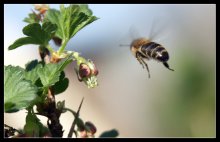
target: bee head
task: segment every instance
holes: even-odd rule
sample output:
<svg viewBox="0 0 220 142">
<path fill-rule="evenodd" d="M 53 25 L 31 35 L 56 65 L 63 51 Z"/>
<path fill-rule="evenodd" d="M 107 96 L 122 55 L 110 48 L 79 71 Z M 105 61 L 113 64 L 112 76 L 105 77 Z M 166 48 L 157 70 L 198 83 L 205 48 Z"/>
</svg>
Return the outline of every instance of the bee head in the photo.
<svg viewBox="0 0 220 142">
<path fill-rule="evenodd" d="M 134 40 L 133 40 L 130 46 L 131 47 L 138 48 L 143 45 L 150 42 L 148 39 L 144 38 L 139 38 Z"/>
<path fill-rule="evenodd" d="M 140 49 L 141 46 L 150 42 L 148 39 L 144 38 L 139 38 L 134 40 L 133 40 L 131 44 L 130 45 L 130 49 L 133 55 L 136 56 L 136 52 Z"/>
</svg>

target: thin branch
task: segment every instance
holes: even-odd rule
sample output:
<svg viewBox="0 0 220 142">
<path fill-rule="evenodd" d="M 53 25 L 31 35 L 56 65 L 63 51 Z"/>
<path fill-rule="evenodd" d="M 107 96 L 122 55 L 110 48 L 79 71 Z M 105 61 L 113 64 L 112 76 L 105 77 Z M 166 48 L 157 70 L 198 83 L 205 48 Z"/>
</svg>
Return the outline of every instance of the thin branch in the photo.
<svg viewBox="0 0 220 142">
<path fill-rule="evenodd" d="M 68 136 L 68 138 L 72 138 L 72 135 L 74 132 L 77 138 L 77 132 L 76 134 L 75 128 L 76 122 L 79 117 L 79 113 L 84 99 L 84 96 L 81 102 L 79 107 L 75 116 L 75 118 L 70 129 Z"/>
<path fill-rule="evenodd" d="M 75 112 L 72 110 L 68 108 L 63 108 L 63 110 L 70 111 L 73 115 L 75 119 L 76 116 L 76 112 Z"/>
<path fill-rule="evenodd" d="M 4 129 L 5 131 L 5 135 L 7 133 L 9 135 L 14 135 L 15 132 L 19 132 L 17 133 L 22 134 L 22 132 L 6 124 L 4 124 L 4 127 L 10 128 L 8 130 L 8 132 L 6 128 Z"/>
<path fill-rule="evenodd" d="M 56 102 L 54 93 L 52 88 L 50 86 L 48 89 L 47 95 L 47 99 L 43 105 L 41 107 L 45 108 L 44 109 L 44 111 L 39 113 L 42 113 L 40 114 L 46 116 L 48 119 L 47 123 L 48 127 L 49 128 L 52 135 L 52 137 L 62 137 L 63 135 L 63 127 L 60 123 L 60 122 L 59 118 L 61 113 L 56 107 Z M 43 48 L 40 47 L 39 49 L 41 58 L 44 63 L 47 64 L 51 62 L 50 59 L 50 55 L 51 55 L 50 51 L 46 48 L 45 47 Z M 56 64 L 58 62 L 57 60 Z"/>
</svg>

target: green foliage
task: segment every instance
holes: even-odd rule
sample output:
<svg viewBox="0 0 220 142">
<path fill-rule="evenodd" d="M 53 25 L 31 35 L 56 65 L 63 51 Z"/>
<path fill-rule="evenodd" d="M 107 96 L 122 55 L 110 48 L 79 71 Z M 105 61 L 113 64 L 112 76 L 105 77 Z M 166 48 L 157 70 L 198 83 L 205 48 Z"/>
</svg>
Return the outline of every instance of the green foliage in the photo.
<svg viewBox="0 0 220 142">
<path fill-rule="evenodd" d="M 61 101 L 58 101 L 56 106 L 58 110 L 59 110 L 63 113 L 64 113 L 68 110 L 65 109 L 65 100 Z"/>
<path fill-rule="evenodd" d="M 76 123 L 78 131 L 83 131 L 85 128 L 84 121 L 80 118 L 78 117 L 76 121 Z"/>
<path fill-rule="evenodd" d="M 31 111 L 28 111 L 28 113 L 26 117 L 26 123 L 24 127 L 24 133 L 29 136 L 35 137 L 39 137 L 44 135 L 49 132 L 48 128 L 44 126 L 43 125 L 40 121 L 35 114 L 31 113 Z"/>
<path fill-rule="evenodd" d="M 26 17 L 23 21 L 31 24 L 34 23 L 39 23 L 40 21 L 40 20 L 37 14 L 33 13 L 31 13 L 27 16 L 29 17 Z"/>
<path fill-rule="evenodd" d="M 37 94 L 37 90 L 36 86 L 31 83 L 32 82 L 25 79 L 24 78 L 24 69 L 23 69 L 19 67 L 14 67 L 10 65 L 8 66 L 4 66 L 4 100 L 5 112 L 15 112 L 22 109 L 26 108 L 30 105 L 31 101 L 32 101 L 36 98 Z"/>
<path fill-rule="evenodd" d="M 42 26 L 38 23 L 34 23 L 30 24 L 23 28 L 23 33 L 28 37 L 23 37 L 18 39 L 11 45 L 10 45 L 8 49 L 11 50 L 16 49 L 18 47 L 29 44 L 35 44 L 39 45 L 44 46 L 46 47 L 51 39 L 57 28 L 56 25 L 49 22 L 44 22 Z"/>
<path fill-rule="evenodd" d="M 38 60 L 36 59 L 34 60 L 33 60 L 29 62 L 26 64 L 25 65 L 25 70 L 28 71 L 29 71 L 36 67 L 38 63 Z"/>
<path fill-rule="evenodd" d="M 55 64 L 53 63 L 46 64 L 43 68 L 39 68 L 38 73 L 39 76 L 42 83 L 44 87 L 48 87 L 53 85 L 60 80 L 59 79 L 61 73 L 68 64 L 72 62 L 72 58 L 71 57 L 67 57 L 67 58 L 60 62 Z"/>
<path fill-rule="evenodd" d="M 62 4 L 60 7 L 60 11 L 53 9 L 49 9 L 46 14 L 45 19 L 46 21 L 50 21 L 52 23 L 56 24 L 58 28 L 56 34 L 56 36 L 64 40 L 68 40 L 67 41 L 73 37 L 77 32 L 87 25 L 91 23 L 96 20 L 97 20 L 97 17 L 93 16 L 92 15 L 92 11 L 89 9 L 87 5 L 75 5 L 71 4 L 70 6 L 66 7 L 65 8 Z"/>
<path fill-rule="evenodd" d="M 99 137 L 101 138 L 106 137 L 117 137 L 119 133 L 118 132 L 117 130 L 113 129 L 112 130 L 106 131 L 102 133 Z"/>
<path fill-rule="evenodd" d="M 80 69 L 80 65 L 83 64 L 87 65 L 87 66 L 91 73 L 90 72 L 89 76 L 83 77 L 82 80 L 87 86 L 89 88 L 93 88 L 98 86 L 97 76 L 98 75 L 94 73 L 97 71 L 98 73 L 98 71 L 95 66 L 93 62 L 91 60 L 87 60 L 84 58 L 78 55 L 80 54 L 77 52 L 72 52 L 72 56 L 76 59 L 77 64 L 77 68 L 75 68 L 75 71 L 78 75 L 82 70 Z"/>
<path fill-rule="evenodd" d="M 34 60 L 32 61 L 27 64 L 26 65 L 25 79 L 30 80 L 31 80 L 34 85 L 35 83 L 39 78 L 38 71 L 42 68 L 43 68 L 42 64 L 40 62 L 39 64 L 37 60 Z"/>
<path fill-rule="evenodd" d="M 87 25 L 98 19 L 97 17 L 93 16 L 92 12 L 88 7 L 88 5 L 76 5 L 70 4 L 68 7 L 60 6 L 60 10 L 48 9 L 50 7 L 46 7 L 47 12 L 44 14 L 40 13 L 40 14 L 31 13 L 23 20 L 29 24 L 23 28 L 23 32 L 26 37 L 23 37 L 16 40 L 8 49 L 12 50 L 24 45 L 31 44 L 39 45 L 39 51 L 42 61 L 34 60 L 31 61 L 26 64 L 24 69 L 20 67 L 14 67 L 10 65 L 4 67 L 4 100 L 5 112 L 15 112 L 25 108 L 28 110 L 26 118 L 26 123 L 23 129 L 23 136 L 30 137 L 59 136 L 60 138 L 63 134 L 62 126 L 59 121 L 60 115 L 68 110 L 74 115 L 75 119 L 72 125 L 71 130 L 68 136 L 72 137 L 73 131 L 77 137 L 77 133 L 75 129 L 76 124 L 78 128 L 78 131 L 83 132 L 84 131 L 93 137 L 96 132 L 96 128 L 95 125 L 88 121 L 84 123 L 84 122 L 79 116 L 80 109 L 82 105 L 83 99 L 77 112 L 74 111 L 65 107 L 65 100 L 56 104 L 56 101 L 54 95 L 60 94 L 66 90 L 69 84 L 69 79 L 65 77 L 64 68 L 75 60 L 77 64 L 75 70 L 78 76 L 79 81 L 83 81 L 87 86 L 89 88 L 93 88 L 98 85 L 96 76 L 99 72 L 92 61 L 80 56 L 78 52 L 68 51 L 64 50 L 68 41 L 79 31 Z M 58 40 L 59 45 L 61 46 L 57 52 L 48 44 L 51 39 Z M 115 129 L 102 134 L 100 137 L 115 137 L 119 134 Z M 48 128 L 43 125 L 37 117 L 36 114 L 44 116 L 48 118 Z M 45 10 L 43 5 L 38 5 L 37 11 Z M 32 106 L 36 106 L 37 114 Z M 84 73 L 85 70 L 89 72 Z"/>
<path fill-rule="evenodd" d="M 43 67 L 42 63 L 35 60 L 34 60 L 26 64 L 26 69 L 25 69 L 18 67 L 14 67 L 10 65 L 9 66 L 5 66 L 4 71 L 4 77 L 5 75 L 4 84 L 4 94 L 5 112 L 15 112 L 22 109 L 32 106 L 36 103 L 43 100 L 36 94 L 40 91 L 37 87 L 39 83 L 37 80 L 41 79 L 40 80 L 43 86 L 46 87 L 52 86 L 54 89 L 55 94 L 58 94 L 63 92 L 67 89 L 69 81 L 66 77 L 65 79 L 65 75 L 63 71 L 66 66 L 70 63 L 72 62 L 72 57 L 69 56 L 59 63 L 55 64 L 49 63 L 51 64 L 47 64 Z"/>
<path fill-rule="evenodd" d="M 65 78 L 65 74 L 64 71 L 62 71 L 58 82 L 54 83 L 56 84 L 52 86 L 53 91 L 55 95 L 58 94 L 59 94 L 65 91 L 67 88 L 69 84 L 69 79 L 67 78 Z"/>
</svg>

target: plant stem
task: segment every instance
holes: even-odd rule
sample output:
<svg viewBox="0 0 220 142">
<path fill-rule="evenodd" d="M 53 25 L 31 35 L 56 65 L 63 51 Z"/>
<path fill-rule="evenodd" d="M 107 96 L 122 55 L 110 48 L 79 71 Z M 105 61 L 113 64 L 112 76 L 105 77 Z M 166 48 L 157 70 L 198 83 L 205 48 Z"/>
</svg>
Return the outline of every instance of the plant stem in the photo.
<svg viewBox="0 0 220 142">
<path fill-rule="evenodd" d="M 50 130 L 52 137 L 62 137 L 63 135 L 63 130 L 62 130 L 63 128 L 61 124 L 60 123 L 59 118 L 61 114 L 61 113 L 56 107 L 56 102 L 54 93 L 52 88 L 50 87 L 48 88 L 47 101 L 42 105 L 44 105 L 43 107 L 45 112 L 42 113 L 46 114 L 46 116 L 48 119 L 47 123 L 48 127 Z M 49 52 L 45 57 L 44 55 L 44 59 L 43 59 L 46 64 L 50 63 Z"/>
<path fill-rule="evenodd" d="M 66 40 L 65 38 L 62 42 L 62 44 L 60 48 L 58 50 L 58 54 L 61 54 L 64 50 L 68 42 L 67 38 Z"/>
<path fill-rule="evenodd" d="M 75 127 L 77 119 L 78 119 L 80 110 L 83 102 L 84 98 L 83 98 L 78 109 L 76 115 L 75 113 L 75 118 L 70 129 L 68 136 L 68 138 L 71 138 L 73 133 L 74 131 L 77 138 L 77 135 L 75 131 Z"/>
<path fill-rule="evenodd" d="M 4 127 L 8 127 L 11 131 L 15 131 L 19 133 L 20 134 L 22 134 L 22 131 L 16 129 L 6 124 L 4 124 Z"/>
<path fill-rule="evenodd" d="M 73 115 L 75 119 L 76 116 L 76 112 L 75 112 L 72 110 L 68 108 L 63 108 L 63 110 L 65 110 L 70 111 Z"/>
<path fill-rule="evenodd" d="M 54 51 L 52 47 L 48 44 L 46 47 L 50 52 L 52 54 Z"/>
</svg>

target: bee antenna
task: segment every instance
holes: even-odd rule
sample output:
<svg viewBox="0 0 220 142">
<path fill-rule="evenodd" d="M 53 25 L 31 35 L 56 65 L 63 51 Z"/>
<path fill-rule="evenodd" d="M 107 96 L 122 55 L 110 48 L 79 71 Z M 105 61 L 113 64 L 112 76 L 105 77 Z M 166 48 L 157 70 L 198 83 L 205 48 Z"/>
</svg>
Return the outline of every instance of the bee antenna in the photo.
<svg viewBox="0 0 220 142">
<path fill-rule="evenodd" d="M 118 46 L 129 46 L 131 45 L 125 44 L 121 44 Z"/>
</svg>

